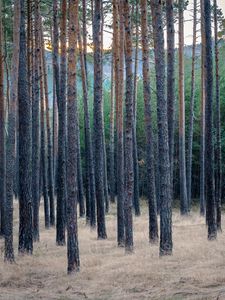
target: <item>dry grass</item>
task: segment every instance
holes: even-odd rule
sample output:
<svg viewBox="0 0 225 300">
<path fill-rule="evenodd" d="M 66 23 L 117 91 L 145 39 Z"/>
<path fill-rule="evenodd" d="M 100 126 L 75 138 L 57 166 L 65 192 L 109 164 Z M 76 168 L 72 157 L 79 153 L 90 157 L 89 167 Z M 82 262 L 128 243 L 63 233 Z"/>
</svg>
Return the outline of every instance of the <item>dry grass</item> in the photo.
<svg viewBox="0 0 225 300">
<path fill-rule="evenodd" d="M 8 265 L 3 263 L 3 240 L 0 240 L 1 253 L 0 262 L 0 299 L 56 299 L 60 300 L 73 299 L 168 299 L 225 299 L 225 237 L 223 233 L 218 236 L 218 240 L 213 242 L 207 241 L 204 220 L 194 213 L 188 218 L 181 218 L 177 211 L 173 216 L 173 229 L 174 253 L 172 257 L 158 258 L 158 246 L 150 246 L 148 242 L 148 224 L 147 211 L 143 212 L 142 216 L 134 219 L 134 231 L 135 253 L 131 255 L 124 255 L 124 249 L 117 248 L 116 241 L 116 227 L 115 206 L 107 217 L 108 240 L 104 241 L 97 241 L 95 232 L 91 232 L 85 225 L 85 220 L 79 220 L 79 234 L 81 269 L 79 274 L 72 276 L 66 276 L 66 248 L 55 246 L 55 229 L 43 230 L 43 210 L 41 216 L 41 242 L 34 245 L 34 256 L 16 257 L 16 265 Z M 15 229 L 15 249 L 17 249 L 18 221 L 18 212 L 16 207 L 15 212 L 16 216 Z M 225 215 L 222 222 L 225 223 Z"/>
</svg>

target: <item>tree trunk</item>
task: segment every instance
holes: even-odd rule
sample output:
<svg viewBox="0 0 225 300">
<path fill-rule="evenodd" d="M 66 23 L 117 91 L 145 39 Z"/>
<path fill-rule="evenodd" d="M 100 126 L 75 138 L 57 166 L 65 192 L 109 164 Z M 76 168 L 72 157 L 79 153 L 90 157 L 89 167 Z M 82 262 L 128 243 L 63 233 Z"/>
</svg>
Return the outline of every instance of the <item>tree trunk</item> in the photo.
<svg viewBox="0 0 225 300">
<path fill-rule="evenodd" d="M 0 236 L 4 236 L 4 215 L 6 196 L 5 184 L 6 178 L 6 159 L 5 138 L 5 108 L 4 85 L 4 64 L 3 43 L 3 35 L 2 14 L 2 0 L 0 0 L 0 145 L 1 143 L 0 152 Z"/>
<path fill-rule="evenodd" d="M 132 212 L 133 192 L 134 188 L 133 155 L 133 91 L 133 83 L 132 60 L 132 40 L 131 23 L 130 8 L 128 0 L 123 0 L 123 7 L 125 35 L 125 54 L 126 76 L 126 92 L 125 105 L 126 109 L 125 130 L 125 170 L 126 174 L 125 187 L 124 215 L 125 227 L 125 252 L 133 252 L 133 227 Z"/>
<path fill-rule="evenodd" d="M 219 60 L 218 37 L 218 30 L 217 7 L 217 0 L 214 0 L 214 33 L 215 45 L 214 49 L 215 61 L 215 83 L 216 89 L 215 93 L 216 107 L 216 114 L 215 118 L 216 126 L 216 134 L 215 157 L 215 197 L 217 216 L 217 230 L 220 231 L 222 230 L 221 225 L 221 195 L 222 179 L 221 156 L 221 126 L 220 103 L 220 88 L 219 81 L 220 83 L 219 70 Z"/>
<path fill-rule="evenodd" d="M 160 255 L 171 255 L 173 246 L 172 241 L 172 217 L 171 194 L 170 165 L 169 155 L 168 132 L 167 107 L 167 101 L 165 95 L 165 57 L 162 15 L 162 5 L 161 1 L 155 0 L 151 2 L 151 6 L 153 25 L 154 46 L 155 58 L 156 83 L 157 101 L 157 111 L 158 133 L 159 161 L 160 192 Z"/>
<path fill-rule="evenodd" d="M 136 217 L 140 215 L 139 190 L 139 172 L 138 159 L 137 140 L 136 127 L 137 123 L 136 118 L 137 120 L 137 82 L 138 62 L 139 39 L 138 26 L 138 0 L 136 0 L 136 14 L 135 18 L 136 26 L 135 49 L 135 53 L 134 72 L 134 81 L 133 102 L 133 112 L 134 116 L 133 127 L 133 151 L 134 171 L 134 194 L 133 201 L 135 213 Z"/>
<path fill-rule="evenodd" d="M 207 212 L 208 234 L 208 239 L 211 240 L 216 239 L 217 232 L 216 223 L 216 218 L 215 211 L 216 213 L 215 198 L 214 175 L 214 166 L 213 143 L 213 73 L 212 50 L 212 45 L 211 22 L 211 9 L 210 0 L 204 0 L 204 25 L 205 33 L 204 31 L 205 39 L 205 59 L 206 65 L 205 72 L 205 86 L 206 90 L 205 97 L 205 145 L 205 178 L 206 190 Z"/>
<path fill-rule="evenodd" d="M 32 254 L 33 250 L 32 214 L 32 189 L 31 191 L 32 183 L 32 127 L 31 104 L 29 96 L 27 72 L 27 51 L 25 27 L 25 7 L 24 0 L 21 0 L 21 11 L 20 34 L 20 44 L 19 67 L 18 92 L 19 114 L 19 220 L 19 245 L 18 249 L 20 253 L 27 253 Z"/>
<path fill-rule="evenodd" d="M 104 156 L 103 145 L 104 147 L 103 138 L 103 110 L 102 87 L 102 49 L 101 36 L 102 8 L 100 0 L 95 0 L 94 18 L 93 27 L 94 56 L 94 133 L 95 155 L 95 174 L 96 190 L 97 212 L 97 224 L 98 238 L 103 239 L 107 238 L 105 223 L 105 208 L 104 185 Z"/>
<path fill-rule="evenodd" d="M 20 1 L 16 0 L 14 3 L 14 10 L 13 33 L 13 50 L 12 59 L 11 76 L 10 97 L 8 119 L 8 130 L 7 145 L 6 168 L 6 197 L 5 216 L 5 220 L 7 220 L 5 228 L 5 261 L 10 262 L 14 262 L 13 234 L 13 214 L 14 178 L 16 177 L 15 166 L 15 150 L 16 142 L 15 138 L 16 128 L 17 105 L 18 89 L 18 80 L 19 58 L 20 34 Z"/>
<path fill-rule="evenodd" d="M 67 165 L 67 189 L 68 193 L 67 206 L 67 230 L 68 236 L 67 241 L 68 274 L 79 271 L 80 264 L 79 257 L 78 235 L 77 216 L 78 188 L 77 174 L 78 166 L 78 145 L 79 147 L 78 138 L 78 128 L 77 105 L 76 78 L 76 54 L 77 34 L 76 17 L 78 14 L 78 0 L 69 0 L 69 12 L 68 51 L 68 103 L 67 111 L 68 121 L 68 142 Z"/>
<path fill-rule="evenodd" d="M 184 83 L 184 49 L 183 51 L 184 45 L 184 18 L 183 14 L 184 6 L 184 0 L 179 0 L 179 157 L 180 179 L 180 211 L 182 215 L 188 214 L 188 209 L 187 190 L 186 173 L 185 150 L 185 106 Z"/>
<path fill-rule="evenodd" d="M 47 138 L 46 142 L 47 146 L 47 165 L 48 187 L 48 192 L 50 208 L 50 225 L 53 226 L 55 225 L 55 212 L 54 193 L 53 174 L 53 170 L 52 149 L 52 143 L 51 136 L 52 138 L 50 119 L 49 107 L 48 90 L 48 86 L 47 73 L 46 66 L 45 51 L 44 44 L 43 31 L 43 27 L 41 17 L 40 20 L 41 24 L 40 29 L 41 27 L 40 33 L 42 57 L 42 61 L 43 79 L 44 87 L 45 109 L 45 113 L 47 132 Z"/>
<path fill-rule="evenodd" d="M 87 79 L 85 69 L 85 63 L 83 54 L 82 49 L 82 43 L 79 28 L 79 23 L 78 26 L 78 37 L 80 56 L 81 67 L 82 79 L 83 97 L 84 113 L 85 133 L 86 132 L 85 136 L 86 140 L 85 145 L 87 149 L 86 154 L 86 168 L 88 168 L 88 181 L 90 193 L 90 223 L 91 227 L 95 227 L 96 225 L 96 212 L 95 214 L 96 209 L 95 205 L 96 201 L 95 186 L 94 162 L 93 157 L 93 148 L 91 134 L 90 119 L 88 105 L 88 96 Z"/>
<path fill-rule="evenodd" d="M 116 122 L 117 144 L 116 154 L 117 160 L 117 238 L 118 246 L 123 247 L 124 245 L 124 156 L 123 133 L 123 105 L 124 83 L 124 70 L 124 32 L 123 11 L 122 7 L 123 5 L 122 1 L 118 0 L 113 0 L 113 17 L 114 39 L 114 55 L 115 77 L 115 86 L 116 108 Z"/>
<path fill-rule="evenodd" d="M 115 52 L 114 44 L 114 40 L 113 43 L 112 52 L 111 71 L 111 86 L 110 105 L 110 142 L 109 148 L 110 148 L 109 152 L 110 161 L 109 165 L 110 189 L 110 199 L 113 204 L 115 201 L 115 176 L 114 153 L 115 146 L 114 143 L 115 123 L 114 117 L 115 113 L 115 93 L 114 95 L 115 90 L 115 86 L 114 79 L 115 81 L 114 62 L 114 50 Z"/>
<path fill-rule="evenodd" d="M 192 163 L 193 133 L 194 110 L 195 90 L 195 77 L 196 47 L 196 42 L 197 36 L 196 38 L 197 31 L 196 33 L 197 19 L 197 0 L 194 0 L 193 7 L 193 35 L 192 56 L 192 65 L 191 86 L 191 96 L 190 100 L 189 119 L 189 132 L 188 139 L 187 160 L 187 191 L 188 207 L 189 212 L 191 208 L 192 190 Z"/>
<path fill-rule="evenodd" d="M 55 147 L 54 153 L 57 153 L 57 155 L 55 155 L 55 162 L 54 166 L 55 170 L 54 174 L 55 178 L 55 192 L 57 193 L 58 174 L 58 149 L 56 149 L 57 146 L 58 148 L 58 134 L 59 128 L 58 124 L 59 120 L 58 121 L 59 110 L 58 112 L 59 106 L 60 97 L 59 80 L 59 61 L 58 57 L 59 53 L 59 42 L 58 21 L 58 2 L 57 0 L 53 0 L 53 34 L 52 38 L 53 42 L 53 49 L 52 54 L 53 68 L 54 84 L 55 94 L 57 102 L 54 106 L 54 120 L 58 119 L 57 120 L 57 125 L 54 129 L 54 134 L 55 138 L 57 136 L 57 140 L 55 139 L 55 142 L 54 147 Z M 57 203 L 57 208 L 58 206 L 58 201 Z M 56 126 L 56 121 L 55 124 Z"/>
<path fill-rule="evenodd" d="M 67 0 L 61 0 L 61 35 L 60 39 L 61 45 L 61 51 L 60 74 L 60 88 L 58 102 L 58 118 L 59 122 L 58 145 L 58 173 L 57 196 L 57 212 L 56 237 L 56 241 L 58 245 L 65 245 L 65 208 L 67 195 L 66 184 L 66 55 L 67 51 L 66 40 L 67 6 Z M 55 75 L 57 80 L 56 73 Z"/>
<path fill-rule="evenodd" d="M 78 122 L 77 131 L 77 144 L 78 142 L 77 149 L 77 155 L 78 155 L 77 159 L 77 163 L 78 171 L 77 169 L 78 183 L 78 197 L 79 209 L 79 213 L 80 217 L 84 217 L 85 215 L 84 198 L 83 183 L 83 179 L 82 164 L 81 157 L 80 140 L 80 136 L 79 119 L 79 115 L 77 110 L 77 118 Z"/>
<path fill-rule="evenodd" d="M 204 216 L 205 214 L 205 39 L 204 30 L 205 32 L 204 25 L 204 0 L 201 0 L 200 4 L 201 6 L 201 59 L 201 123 L 200 144 L 200 215 Z"/>
<path fill-rule="evenodd" d="M 38 0 L 36 0 L 34 6 L 34 36 L 35 40 L 34 59 L 34 87 L 33 94 L 32 117 L 32 167 L 32 186 L 33 208 L 33 235 L 34 241 L 39 241 L 39 211 L 40 193 L 39 189 L 40 183 L 40 105 L 39 107 L 40 100 L 40 96 L 39 89 L 40 85 L 39 80 L 40 76 L 39 71 L 39 55 L 40 51 L 39 32 L 40 28 L 39 15 L 39 4 Z"/>
<path fill-rule="evenodd" d="M 145 120 L 146 142 L 146 153 L 147 175 L 147 187 L 149 210 L 149 241 L 154 243 L 158 241 L 158 235 L 157 212 L 156 200 L 155 183 L 154 160 L 154 151 L 152 123 L 151 97 L 150 82 L 150 75 L 149 68 L 150 70 L 149 55 L 149 46 L 148 23 L 147 4 L 147 0 L 141 0 L 141 21 L 142 43 L 142 59 L 143 63 L 142 67 L 143 77 L 143 93 L 145 109 Z"/>
<path fill-rule="evenodd" d="M 172 195 L 171 196 L 173 200 L 173 182 L 174 160 L 174 139 L 175 107 L 175 51 L 175 40 L 174 17 L 174 0 L 167 0 L 166 3 L 167 38 L 167 100 L 168 129 L 169 147 L 170 166 L 171 172 L 170 171 L 171 181 L 171 191 Z"/>
</svg>

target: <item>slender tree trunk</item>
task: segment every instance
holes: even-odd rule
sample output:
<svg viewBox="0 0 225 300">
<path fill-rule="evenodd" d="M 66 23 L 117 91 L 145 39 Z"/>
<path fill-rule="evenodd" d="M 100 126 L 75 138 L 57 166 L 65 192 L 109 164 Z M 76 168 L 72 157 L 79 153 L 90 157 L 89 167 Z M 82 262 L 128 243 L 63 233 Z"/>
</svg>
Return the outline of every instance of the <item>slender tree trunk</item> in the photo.
<svg viewBox="0 0 225 300">
<path fill-rule="evenodd" d="M 118 62 L 118 66 L 115 70 L 117 79 L 116 84 L 116 104 L 117 110 L 116 108 L 117 140 L 117 231 L 118 235 L 117 236 L 118 246 L 123 247 L 125 243 L 124 210 L 124 194 L 125 190 L 124 183 L 124 147 L 123 124 L 123 108 L 124 104 L 123 100 L 124 96 L 124 28 L 123 5 L 123 1 L 119 0 L 117 5 L 115 4 L 118 11 L 119 17 L 119 29 L 118 36 L 119 34 L 118 42 L 118 46 L 115 45 L 115 50 L 118 49 L 118 54 L 116 51 L 116 59 Z"/>
<path fill-rule="evenodd" d="M 42 185 L 42 189 L 44 201 L 44 209 L 45 227 L 47 230 L 50 226 L 50 212 L 49 207 L 48 186 L 47 165 L 46 143 L 46 131 L 45 114 L 46 108 L 45 104 L 44 87 L 44 76 L 42 56 L 41 50 L 40 51 L 39 63 L 40 85 L 40 100 L 41 110 L 40 115 L 41 115 L 40 119 L 41 135 L 41 165 Z M 41 49 L 41 35 L 39 39 L 40 43 L 39 45 L 40 49 Z M 40 18 L 39 14 L 39 20 L 41 26 Z"/>
<path fill-rule="evenodd" d="M 42 20 L 40 19 L 41 24 L 40 29 L 41 27 L 40 34 L 41 43 L 42 61 L 43 79 L 44 87 L 45 109 L 45 113 L 47 132 L 47 138 L 46 142 L 47 146 L 47 165 L 48 187 L 48 192 L 50 208 L 50 225 L 53 226 L 55 225 L 55 212 L 54 193 L 53 174 L 53 170 L 52 149 L 52 143 L 51 136 L 52 138 L 50 119 L 48 92 L 48 87 L 47 72 L 46 67 L 45 50 L 44 46 L 43 29 Z"/>
<path fill-rule="evenodd" d="M 85 215 L 84 199 L 83 182 L 83 178 L 82 165 L 81 156 L 80 141 L 80 137 L 79 120 L 79 115 L 77 110 L 77 118 L 78 122 L 77 133 L 78 137 L 77 138 L 78 145 L 77 146 L 77 155 L 78 155 L 77 159 L 77 163 L 78 171 L 77 169 L 78 183 L 78 197 L 79 209 L 79 213 L 80 217 L 84 217 Z"/>
<path fill-rule="evenodd" d="M 221 225 L 221 195 L 222 179 L 221 156 L 221 126 L 220 103 L 220 88 L 219 81 L 220 83 L 219 70 L 219 60 L 218 37 L 218 30 L 217 7 L 217 0 L 214 0 L 214 33 L 215 45 L 214 49 L 215 61 L 215 84 L 216 88 L 215 92 L 216 108 L 216 115 L 215 119 L 216 123 L 216 134 L 215 157 L 215 197 L 217 216 L 217 230 L 220 231 L 222 230 Z"/>
<path fill-rule="evenodd" d="M 67 50 L 66 45 L 66 34 L 67 12 L 67 0 L 61 0 L 61 35 L 60 39 L 61 45 L 61 51 L 60 74 L 60 88 L 58 102 L 58 107 L 59 117 L 58 115 L 59 122 L 58 145 L 58 173 L 57 196 L 57 213 L 56 236 L 56 241 L 58 245 L 65 245 L 65 208 L 67 195 L 66 184 L 66 54 Z M 58 79 L 56 75 L 54 76 Z"/>
<path fill-rule="evenodd" d="M 85 69 L 85 63 L 83 54 L 82 49 L 82 43 L 79 28 L 78 26 L 78 37 L 80 56 L 81 67 L 82 79 L 83 94 L 84 116 L 85 130 L 86 134 L 85 136 L 86 140 L 85 144 L 87 148 L 86 155 L 86 166 L 88 169 L 88 175 L 90 194 L 90 223 L 91 227 L 95 227 L 96 225 L 96 212 L 95 214 L 96 209 L 95 205 L 96 201 L 95 186 L 94 162 L 93 157 L 93 148 L 91 134 L 90 119 L 88 105 L 88 96 L 87 79 Z"/>
<path fill-rule="evenodd" d="M 184 18 L 183 14 L 184 6 L 184 0 L 179 0 L 179 157 L 180 179 L 180 211 L 182 215 L 188 214 L 188 205 L 187 194 L 186 173 L 185 150 L 185 106 L 184 83 L 184 49 L 183 51 L 184 45 Z"/>
<path fill-rule="evenodd" d="M 57 153 L 55 157 L 55 165 L 54 163 L 55 171 L 55 192 L 57 192 L 58 175 L 58 148 L 56 151 L 56 147 L 58 147 L 58 134 L 59 130 L 58 121 L 59 123 L 58 117 L 59 113 L 58 109 L 59 109 L 60 94 L 59 83 L 59 61 L 58 57 L 59 51 L 59 42 L 58 21 L 58 2 L 57 0 L 53 0 L 53 49 L 52 54 L 53 68 L 53 72 L 55 88 L 55 94 L 57 102 L 54 107 L 54 111 L 55 115 L 54 120 L 57 120 L 57 123 L 55 121 L 55 125 L 57 124 L 57 125 L 54 129 L 55 137 L 57 136 L 57 140 L 55 139 L 55 149 L 54 153 Z M 58 201 L 57 203 L 57 211 L 58 209 Z M 58 211 L 57 214 L 58 216 Z"/>
<path fill-rule="evenodd" d="M 149 241 L 154 243 L 158 241 L 158 235 L 157 212 L 156 200 L 155 183 L 154 160 L 154 149 L 153 138 L 152 121 L 151 98 L 150 76 L 149 49 L 148 21 L 147 8 L 147 0 L 141 0 L 141 20 L 142 42 L 142 58 L 143 64 L 142 68 L 143 76 L 143 91 L 145 110 L 145 121 L 146 141 L 146 145 L 147 178 L 147 182 L 149 210 Z"/>
<path fill-rule="evenodd" d="M 18 80 L 19 58 L 20 32 L 20 0 L 16 0 L 14 3 L 14 10 L 13 33 L 13 50 L 12 59 L 11 76 L 10 97 L 8 119 L 8 130 L 7 145 L 6 168 L 6 196 L 5 215 L 5 219 L 7 220 L 5 228 L 5 261 L 10 262 L 14 262 L 13 232 L 13 197 L 14 193 L 13 189 L 14 185 L 14 178 L 16 177 L 15 166 L 15 150 L 16 142 L 15 138 L 16 128 L 17 104 L 18 90 Z"/>
<path fill-rule="evenodd" d="M 126 95 L 125 104 L 126 108 L 125 131 L 125 170 L 126 174 L 125 187 L 124 215 L 125 227 L 125 248 L 126 252 L 133 252 L 133 230 L 132 209 L 133 195 L 134 183 L 133 160 L 133 97 L 133 83 L 132 60 L 132 38 L 131 25 L 130 8 L 128 0 L 123 1 L 124 6 L 123 7 L 125 35 L 125 53 L 126 75 Z"/>
<path fill-rule="evenodd" d="M 205 178 L 206 190 L 207 212 L 208 234 L 208 239 L 211 240 L 216 239 L 217 234 L 216 221 L 216 211 L 215 198 L 214 175 L 214 166 L 213 143 L 213 73 L 212 50 L 212 44 L 211 21 L 211 9 L 210 0 L 204 0 L 204 25 L 205 33 L 204 31 L 205 39 L 205 56 L 206 61 L 205 76 L 205 86 L 206 90 L 205 97 L 206 108 L 205 115 L 205 162 Z"/>
<path fill-rule="evenodd" d="M 168 131 L 167 108 L 167 101 L 165 95 L 165 59 L 164 40 L 162 20 L 162 5 L 161 1 L 155 0 L 151 2 L 151 6 L 153 25 L 154 46 L 155 56 L 156 85 L 157 93 L 157 111 L 158 133 L 159 161 L 160 192 L 160 255 L 171 255 L 173 246 L 172 241 L 172 216 L 171 193 L 170 166 L 169 154 Z"/>
<path fill-rule="evenodd" d="M 77 172 L 78 168 L 78 145 L 79 147 L 78 138 L 79 140 L 78 131 L 77 99 L 76 84 L 76 55 L 77 33 L 77 26 L 76 17 L 78 14 L 78 0 L 69 0 L 69 27 L 68 36 L 69 40 L 68 49 L 68 106 L 67 110 L 68 120 L 68 142 L 67 165 L 67 188 L 68 192 L 67 207 L 67 228 L 68 238 L 67 247 L 68 267 L 67 269 L 69 274 L 79 271 L 80 264 L 79 255 L 78 237 L 77 214 L 78 190 Z"/>
<path fill-rule="evenodd" d="M 139 39 L 138 24 L 138 0 L 136 0 L 136 17 L 135 15 L 136 21 L 136 27 L 135 48 L 135 52 L 134 73 L 134 81 L 133 102 L 133 112 L 134 116 L 133 127 L 133 151 L 134 171 L 134 194 L 133 201 L 135 213 L 136 217 L 140 215 L 139 190 L 139 172 L 138 159 L 137 140 L 136 127 L 137 123 L 136 118 L 137 120 L 137 82 L 138 62 Z"/>
<path fill-rule="evenodd" d="M 204 0 L 201 0 L 200 4 L 201 8 L 201 121 L 200 148 L 200 215 L 204 216 L 205 214 L 205 39 L 204 30 L 205 32 L 204 26 L 205 28 L 204 21 Z"/>
<path fill-rule="evenodd" d="M 93 27 L 94 54 L 94 132 L 95 154 L 95 174 L 96 190 L 97 212 L 97 224 L 98 238 L 103 239 L 107 238 L 105 223 L 105 206 L 104 183 L 104 153 L 103 146 L 104 148 L 103 135 L 103 113 L 102 84 L 102 49 L 101 36 L 102 8 L 100 0 L 95 0 L 94 18 Z"/>
<path fill-rule="evenodd" d="M 18 93 L 19 113 L 19 220 L 19 246 L 18 248 L 20 253 L 27 253 L 32 254 L 33 250 L 32 214 L 32 189 L 31 191 L 32 183 L 32 127 L 31 104 L 29 96 L 27 72 L 27 51 L 25 27 L 25 7 L 24 0 L 21 0 L 21 11 L 20 34 L 20 44 L 19 67 Z"/>
<path fill-rule="evenodd" d="M 187 191 L 188 207 L 189 212 L 191 208 L 192 184 L 192 162 L 193 134 L 194 112 L 195 89 L 195 77 L 196 47 L 196 43 L 197 35 L 196 37 L 197 30 L 196 32 L 197 20 L 197 0 L 194 0 L 193 7 L 193 35 L 192 56 L 192 64 L 191 85 L 191 96 L 190 100 L 189 117 L 189 132 L 188 139 L 187 160 Z"/>
<path fill-rule="evenodd" d="M 6 159 L 5 138 L 5 108 L 4 85 L 4 64 L 3 43 L 3 35 L 2 14 L 2 0 L 0 0 L 0 145 L 1 143 L 0 152 L 0 236 L 4 236 L 4 213 L 6 197 L 5 183 L 6 179 Z"/>
<path fill-rule="evenodd" d="M 82 34 L 83 32 L 83 51 L 84 61 L 86 76 L 87 78 L 87 23 L 86 16 L 87 8 L 87 4 L 86 0 L 82 0 L 82 6 L 83 4 L 82 11 L 82 17 L 83 29 Z"/>
<path fill-rule="evenodd" d="M 112 203 L 116 202 L 115 201 L 115 174 L 114 155 L 114 151 L 115 147 L 114 144 L 115 122 L 114 118 L 115 112 L 115 88 L 114 61 L 114 53 L 115 49 L 113 44 L 112 52 L 111 71 L 111 86 L 110 105 L 110 142 L 109 149 L 110 147 L 109 153 L 110 161 L 109 165 L 110 189 L 110 198 Z"/>
<path fill-rule="evenodd" d="M 171 172 L 170 171 L 171 181 L 171 187 L 172 199 L 173 197 L 173 182 L 174 160 L 174 139 L 175 107 L 175 51 L 175 40 L 174 17 L 174 0 L 166 0 L 166 10 L 167 32 L 167 100 L 168 129 L 169 147 L 170 166 Z"/>
<path fill-rule="evenodd" d="M 40 104 L 39 106 L 40 100 L 40 95 L 39 90 L 40 86 L 39 79 L 40 74 L 39 73 L 39 55 L 40 51 L 39 32 L 40 28 L 39 17 L 39 4 L 38 0 L 36 0 L 34 6 L 34 36 L 35 40 L 34 59 L 34 83 L 32 113 L 32 163 L 32 186 L 33 208 L 33 235 L 34 241 L 39 241 L 39 211 L 40 193 L 39 189 L 40 183 Z"/>
</svg>

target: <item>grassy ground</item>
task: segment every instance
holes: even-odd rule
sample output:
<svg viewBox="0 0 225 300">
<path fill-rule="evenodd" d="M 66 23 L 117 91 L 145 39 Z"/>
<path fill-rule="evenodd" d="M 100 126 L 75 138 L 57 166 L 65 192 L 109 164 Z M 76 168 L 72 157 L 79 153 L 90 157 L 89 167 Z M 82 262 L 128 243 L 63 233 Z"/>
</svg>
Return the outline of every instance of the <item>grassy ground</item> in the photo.
<svg viewBox="0 0 225 300">
<path fill-rule="evenodd" d="M 112 207 L 112 213 L 107 216 L 107 227 L 108 239 L 104 241 L 97 241 L 95 232 L 91 232 L 85 225 L 85 220 L 79 219 L 79 234 L 81 269 L 80 273 L 74 276 L 66 276 L 66 247 L 56 247 L 55 242 L 55 229 L 45 230 L 43 226 L 43 211 L 41 207 L 41 242 L 34 245 L 34 256 L 18 256 L 16 250 L 16 265 L 4 265 L 3 240 L 0 240 L 1 255 L 0 260 L 0 299 L 18 299 L 22 300 L 29 299 L 56 299 L 60 300 L 75 299 L 170 299 L 225 299 L 225 233 L 219 234 L 217 241 L 211 242 L 207 241 L 207 233 L 203 218 L 200 218 L 196 211 L 189 218 L 181 218 L 177 210 L 173 215 L 173 230 L 174 252 L 172 257 L 159 258 L 158 246 L 150 246 L 148 242 L 148 220 L 146 208 L 140 217 L 134 219 L 134 233 L 135 253 L 131 255 L 124 255 L 124 249 L 117 248 L 116 241 L 116 222 L 115 207 Z M 15 249 L 17 249 L 18 223 L 18 208 L 15 207 Z M 223 229 L 225 219 L 223 215 Z"/>
</svg>

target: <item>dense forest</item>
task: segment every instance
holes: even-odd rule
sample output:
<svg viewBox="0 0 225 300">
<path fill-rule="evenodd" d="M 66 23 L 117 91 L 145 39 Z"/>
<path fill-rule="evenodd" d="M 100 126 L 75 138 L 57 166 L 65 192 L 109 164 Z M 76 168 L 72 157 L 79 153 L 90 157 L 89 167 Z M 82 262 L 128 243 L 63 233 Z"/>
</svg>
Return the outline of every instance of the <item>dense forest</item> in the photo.
<svg viewBox="0 0 225 300">
<path fill-rule="evenodd" d="M 0 231 L 2 255 L 1 263 L 13 268 L 14 264 L 27 254 L 32 255 L 42 240 L 42 233 L 48 230 L 54 238 L 56 248 L 67 249 L 67 274 L 75 274 L 88 266 L 82 264 L 82 248 L 79 243 L 79 231 L 89 227 L 92 238 L 99 240 L 111 239 L 111 228 L 108 234 L 109 222 L 113 217 L 115 238 L 113 242 L 122 251 L 134 255 L 136 246 L 135 237 L 135 224 L 146 217 L 148 221 L 143 229 L 151 246 L 158 247 L 158 257 L 172 256 L 176 241 L 173 237 L 173 218 L 179 214 L 184 222 L 189 222 L 196 213 L 200 221 L 204 223 L 205 240 L 216 240 L 218 235 L 222 235 L 223 212 L 222 207 L 225 197 L 225 122 L 225 105 L 223 101 L 225 93 L 225 21 L 222 8 L 218 6 L 217 0 L 168 0 L 164 1 L 152 0 L 51 0 L 0 0 Z M 145 250 L 151 252 L 151 247 Z"/>
</svg>

